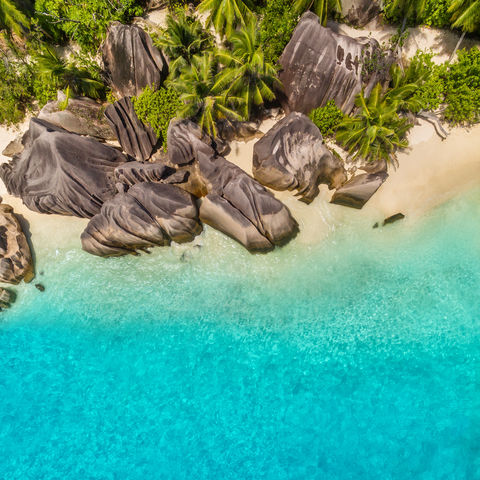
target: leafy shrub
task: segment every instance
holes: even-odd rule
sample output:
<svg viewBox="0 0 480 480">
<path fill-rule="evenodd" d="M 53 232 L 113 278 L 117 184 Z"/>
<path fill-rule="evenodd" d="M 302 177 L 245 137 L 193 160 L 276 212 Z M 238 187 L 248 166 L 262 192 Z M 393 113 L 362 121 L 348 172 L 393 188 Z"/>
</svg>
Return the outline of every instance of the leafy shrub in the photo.
<svg viewBox="0 0 480 480">
<path fill-rule="evenodd" d="M 402 74 L 399 67 L 392 68 L 392 87 L 398 87 L 410 84 L 417 85 L 409 99 L 410 106 L 409 110 L 417 114 L 421 110 L 429 111 L 438 109 L 443 102 L 445 85 L 444 84 L 444 78 L 446 70 L 446 66 L 442 65 L 438 65 L 433 62 L 433 53 L 418 50 L 407 67 Z"/>
<path fill-rule="evenodd" d="M 278 59 L 289 41 L 298 22 L 298 15 L 292 5 L 291 0 L 267 0 L 262 21 L 260 27 L 260 36 L 266 62 L 276 63 Z"/>
<path fill-rule="evenodd" d="M 26 63 L 18 59 L 10 59 L 6 57 L 0 59 L 0 123 L 12 124 L 21 121 L 29 107 L 29 105 L 33 98 L 33 91 L 31 71 Z"/>
<path fill-rule="evenodd" d="M 469 50 L 464 49 L 458 52 L 458 60 L 450 65 L 444 75 L 445 89 L 445 102 L 447 106 L 445 113 L 445 118 L 449 121 L 455 124 L 466 123 L 474 123 L 480 121 L 480 50 L 473 48 Z"/>
<path fill-rule="evenodd" d="M 344 118 L 344 114 L 335 104 L 334 100 L 330 100 L 325 106 L 314 109 L 309 115 L 309 116 L 312 121 L 320 130 L 323 136 L 332 136 L 335 134 L 337 126 L 341 123 Z"/>
<path fill-rule="evenodd" d="M 143 8 L 140 2 L 136 0 L 72 0 L 68 2 L 61 0 L 36 0 L 35 7 L 42 28 L 48 32 L 57 42 L 63 37 L 73 40 L 86 49 L 92 51 L 98 47 L 102 40 L 107 27 L 111 22 L 116 20 L 124 23 L 129 21 L 135 16 L 143 15 Z"/>
<path fill-rule="evenodd" d="M 137 97 L 133 97 L 132 101 L 134 105 L 135 112 L 142 121 L 151 125 L 166 150 L 167 131 L 170 121 L 176 116 L 178 111 L 182 104 L 177 93 L 173 90 L 168 88 L 161 88 L 157 90 L 147 86 L 141 94 Z"/>
<path fill-rule="evenodd" d="M 422 24 L 438 28 L 444 28 L 449 26 L 451 15 L 448 10 L 453 0 L 425 0 L 425 6 L 422 14 L 420 18 L 413 18 L 411 14 L 408 18 L 409 24 Z M 404 13 L 393 8 L 395 0 L 385 0 L 384 7 L 385 18 L 392 23 L 402 23 L 404 15 Z"/>
</svg>

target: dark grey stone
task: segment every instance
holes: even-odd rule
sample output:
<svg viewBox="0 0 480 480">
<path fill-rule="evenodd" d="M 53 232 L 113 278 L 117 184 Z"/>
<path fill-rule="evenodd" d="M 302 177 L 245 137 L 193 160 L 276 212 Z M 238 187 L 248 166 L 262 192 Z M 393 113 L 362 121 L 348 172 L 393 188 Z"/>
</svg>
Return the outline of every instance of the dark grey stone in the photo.
<svg viewBox="0 0 480 480">
<path fill-rule="evenodd" d="M 282 83 L 284 96 L 282 101 L 284 108 L 287 112 L 296 111 L 308 114 L 315 108 L 325 105 L 329 101 L 333 99 L 339 108 L 345 113 L 349 113 L 354 106 L 355 99 L 365 85 L 365 93 L 367 97 L 373 87 L 386 72 L 375 71 L 368 75 L 362 73 L 363 58 L 371 56 L 373 51 L 379 51 L 379 45 L 377 41 L 371 38 L 353 38 L 333 32 L 331 29 L 322 26 L 317 16 L 311 12 L 307 12 L 302 17 L 279 60 L 281 67 L 279 78 Z"/>
<path fill-rule="evenodd" d="M 310 203 L 319 194 L 318 185 L 322 183 L 327 184 L 330 189 L 337 188 L 347 180 L 346 172 L 340 159 L 334 156 L 324 144 L 320 129 L 305 115 L 297 112 L 293 112 L 281 120 L 271 129 L 254 145 L 253 158 L 253 172 L 254 178 L 264 185 L 276 190 L 298 190 L 297 194 L 303 202 Z"/>
<path fill-rule="evenodd" d="M 332 198 L 331 203 L 361 209 L 385 181 L 388 177 L 387 172 L 381 172 L 374 174 L 363 174 L 354 177 L 336 191 Z"/>
<path fill-rule="evenodd" d="M 126 157 L 116 149 L 92 139 L 75 134 L 41 120 L 33 118 L 25 138 L 25 148 L 21 154 L 15 157 L 7 164 L 0 165 L 0 175 L 10 194 L 22 198 L 24 204 L 32 210 L 42 213 L 68 215 L 88 218 L 99 212 L 103 202 L 114 196 L 116 192 L 114 177 L 114 169 L 127 161 Z"/>
<path fill-rule="evenodd" d="M 81 236 L 82 248 L 92 254 L 106 257 L 123 255 L 154 246 L 162 246 L 169 245 L 172 240 L 178 243 L 190 242 L 202 229 L 198 216 L 198 208 L 194 197 L 176 186 L 165 184 L 148 182 L 134 185 L 125 193 L 119 193 L 112 199 L 106 202 L 102 207 L 101 212 L 92 218 Z"/>
<path fill-rule="evenodd" d="M 146 125 L 140 120 L 135 112 L 133 104 L 128 96 L 108 106 L 105 111 L 105 116 L 116 136 L 124 152 L 130 155 L 140 162 L 150 158 L 159 139 L 150 125 Z"/>
<path fill-rule="evenodd" d="M 118 22 L 113 22 L 108 29 L 105 41 L 101 47 L 103 63 L 106 79 L 119 98 L 139 95 L 146 86 L 160 87 L 168 74 L 168 65 L 162 53 L 154 45 L 149 35 L 139 27 L 134 25 L 124 25 Z"/>
</svg>

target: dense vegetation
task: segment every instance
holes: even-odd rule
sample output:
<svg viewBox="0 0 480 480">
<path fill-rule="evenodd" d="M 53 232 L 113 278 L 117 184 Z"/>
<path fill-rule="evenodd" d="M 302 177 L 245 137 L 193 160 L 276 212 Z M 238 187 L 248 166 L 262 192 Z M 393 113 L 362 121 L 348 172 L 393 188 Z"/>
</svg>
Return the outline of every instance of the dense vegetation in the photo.
<svg viewBox="0 0 480 480">
<path fill-rule="evenodd" d="M 223 119 L 246 120 L 262 117 L 265 106 L 275 101 L 276 91 L 281 86 L 277 80 L 278 60 L 302 14 L 309 8 L 316 13 L 324 25 L 329 18 L 341 15 L 341 0 L 201 0 L 193 2 L 199 12 L 205 14 L 205 26 L 185 0 L 170 0 L 166 29 L 151 33 L 155 43 L 171 59 L 169 76 L 164 86 L 156 91 L 149 87 L 133 101 L 140 119 L 151 124 L 164 143 L 169 121 L 177 115 L 194 119 L 212 136 L 217 135 L 217 123 Z M 24 0 L 20 3 L 9 0 L 0 0 L 0 29 L 3 33 L 0 51 L 0 123 L 19 122 L 28 110 L 40 107 L 56 96 L 57 89 L 63 89 L 68 95 L 83 95 L 98 99 L 112 98 L 103 82 L 96 55 L 110 21 L 128 22 L 145 11 L 144 0 Z M 354 156 L 373 161 L 383 159 L 395 161 L 395 150 L 404 146 L 412 115 L 423 111 L 440 110 L 444 119 L 454 124 L 480 122 L 480 54 L 478 49 L 460 50 L 457 61 L 436 65 L 433 52 L 420 52 L 406 65 L 392 67 L 390 85 L 377 85 L 369 96 L 358 95 L 356 108 L 351 116 L 344 116 L 333 100 L 311 112 L 310 117 L 325 136 L 337 139 Z M 400 35 L 405 25 L 420 24 L 461 29 L 465 33 L 480 31 L 480 0 L 385 0 L 384 13 L 387 20 L 398 24 Z M 59 47 L 68 45 L 76 52 L 74 56 L 61 54 Z"/>
</svg>

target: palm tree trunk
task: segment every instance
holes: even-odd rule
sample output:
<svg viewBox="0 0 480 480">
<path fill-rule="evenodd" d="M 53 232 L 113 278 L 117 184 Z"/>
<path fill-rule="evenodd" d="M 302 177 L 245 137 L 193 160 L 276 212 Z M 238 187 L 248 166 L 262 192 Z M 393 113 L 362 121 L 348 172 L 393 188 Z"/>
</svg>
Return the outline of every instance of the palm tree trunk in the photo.
<svg viewBox="0 0 480 480">
<path fill-rule="evenodd" d="M 461 36 L 457 43 L 455 48 L 452 54 L 449 59 L 449 63 L 452 61 L 456 54 L 460 46 L 463 41 L 466 34 L 466 31 L 463 31 Z"/>
</svg>

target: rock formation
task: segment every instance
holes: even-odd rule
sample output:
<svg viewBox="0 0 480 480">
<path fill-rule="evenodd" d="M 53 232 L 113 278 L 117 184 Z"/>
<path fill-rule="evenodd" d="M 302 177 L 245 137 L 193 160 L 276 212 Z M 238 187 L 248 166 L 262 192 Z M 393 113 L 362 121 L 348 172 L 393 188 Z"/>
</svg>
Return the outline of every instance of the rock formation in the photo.
<svg viewBox="0 0 480 480">
<path fill-rule="evenodd" d="M 293 112 L 280 121 L 262 138 L 254 145 L 253 160 L 253 172 L 254 178 L 264 185 L 276 190 L 297 190 L 301 200 L 309 204 L 319 193 L 318 184 L 326 183 L 330 189 L 337 188 L 347 180 L 346 172 L 341 161 L 334 156 L 323 143 L 323 139 L 320 131 L 306 115 L 297 112 Z"/>
<path fill-rule="evenodd" d="M 150 125 L 146 125 L 140 120 L 135 112 L 132 101 L 128 96 L 108 106 L 105 111 L 105 116 L 116 136 L 124 152 L 130 155 L 140 162 L 150 158 L 159 139 Z"/>
<path fill-rule="evenodd" d="M 331 203 L 337 204 L 354 208 L 361 209 L 380 187 L 388 177 L 387 172 L 380 172 L 373 174 L 362 174 L 354 177 L 336 191 L 332 198 Z"/>
<path fill-rule="evenodd" d="M 108 29 L 106 39 L 101 47 L 104 71 L 107 81 L 119 98 L 130 96 L 137 96 L 148 85 L 159 88 L 168 74 L 168 65 L 163 55 L 153 44 L 149 35 L 139 27 L 134 25 L 124 25 L 118 22 L 113 22 Z"/>
<path fill-rule="evenodd" d="M 179 184 L 200 198 L 200 219 L 206 223 L 234 238 L 251 251 L 267 251 L 290 240 L 297 232 L 298 226 L 287 208 L 261 185 L 242 170 L 222 157 L 217 155 L 208 138 L 192 121 L 171 121 L 168 133 L 168 157 L 170 164 L 179 166 L 188 171 L 190 178 L 188 184 Z"/>
<path fill-rule="evenodd" d="M 7 164 L 0 165 L 0 176 L 4 182 L 9 193 L 22 198 L 25 205 L 32 210 L 42 213 L 70 215 L 88 218 L 98 213 L 104 201 L 114 196 L 116 192 L 113 174 L 116 167 L 127 161 L 126 157 L 114 148 L 92 139 L 68 132 L 47 122 L 35 118 L 30 121 L 30 127 L 25 138 L 25 148 L 21 154 L 15 157 Z"/>
<path fill-rule="evenodd" d="M 23 279 L 27 282 L 31 281 L 34 276 L 33 264 L 30 249 L 19 222 L 11 206 L 4 204 L 0 204 L 0 281 L 13 284 L 17 284 Z"/>
<path fill-rule="evenodd" d="M 62 103 L 66 101 L 66 97 L 62 92 L 58 92 L 58 100 L 49 102 L 43 107 L 38 116 L 38 118 L 45 121 L 62 128 L 70 132 L 93 137 L 104 140 L 114 140 L 115 136 L 104 115 L 105 106 L 96 102 L 88 97 L 69 98 L 64 109 Z"/>
<path fill-rule="evenodd" d="M 91 219 L 81 237 L 83 249 L 90 253 L 101 256 L 117 256 L 135 252 L 139 249 L 143 249 L 157 245 L 160 246 L 169 245 L 172 240 L 178 243 L 191 241 L 202 229 L 198 216 L 198 208 L 193 196 L 181 189 L 172 185 L 157 183 L 145 182 L 134 185 L 124 193 L 118 193 L 115 197 L 104 204 L 100 212 Z"/>
<path fill-rule="evenodd" d="M 188 172 L 184 170 L 177 171 L 173 168 L 168 166 L 163 163 L 156 163 L 128 162 L 116 168 L 114 172 L 114 177 L 118 191 L 125 191 L 132 186 L 139 183 L 148 182 L 157 182 L 173 184 L 184 183 L 188 180 Z"/>
<path fill-rule="evenodd" d="M 2 288 L 0 288 L 0 310 L 8 309 L 15 300 L 15 294 L 12 292 L 6 289 Z"/>
<path fill-rule="evenodd" d="M 283 105 L 287 112 L 296 111 L 309 114 L 312 109 L 325 105 L 328 101 L 334 99 L 337 105 L 344 113 L 348 113 L 352 110 L 357 94 L 361 92 L 363 86 L 366 82 L 365 93 L 367 97 L 383 73 L 380 68 L 371 68 L 372 72 L 367 75 L 367 69 L 363 68 L 365 60 L 372 57 L 372 53 L 380 48 L 376 40 L 369 38 L 353 38 L 338 34 L 320 24 L 319 18 L 311 12 L 307 12 L 302 17 L 279 60 L 281 67 L 279 78 L 282 83 L 284 92 Z"/>
<path fill-rule="evenodd" d="M 357 27 L 363 27 L 372 20 L 375 16 L 379 14 L 382 8 L 382 0 L 341 0 L 343 15 L 348 22 Z"/>
</svg>

